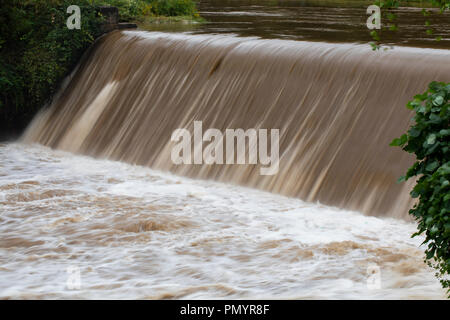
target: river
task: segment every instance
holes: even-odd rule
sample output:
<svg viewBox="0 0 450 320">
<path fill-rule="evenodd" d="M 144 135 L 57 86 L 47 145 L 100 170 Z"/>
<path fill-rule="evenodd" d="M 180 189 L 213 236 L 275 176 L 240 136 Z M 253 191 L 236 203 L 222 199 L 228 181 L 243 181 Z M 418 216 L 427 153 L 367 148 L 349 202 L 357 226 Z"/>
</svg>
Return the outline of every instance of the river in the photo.
<svg viewBox="0 0 450 320">
<path fill-rule="evenodd" d="M 199 9 L 209 23 L 197 25 L 157 25 L 146 31 L 116 31 L 99 40 L 71 76 L 65 81 L 51 105 L 43 110 L 18 140 L 0 144 L 0 299 L 43 299 L 78 298 L 149 299 L 445 299 L 445 294 L 432 270 L 424 262 L 423 237 L 410 238 L 417 226 L 406 214 L 412 203 L 408 193 L 412 185 L 395 183 L 414 159 L 387 144 L 409 127 L 411 115 L 404 104 L 433 80 L 450 82 L 449 16 L 438 16 L 440 43 L 425 35 L 419 10 L 400 9 L 400 23 L 407 26 L 401 36 L 387 34 L 385 39 L 394 49 L 374 53 L 370 47 L 364 6 L 330 6 L 328 2 L 256 1 L 201 1 Z M 194 121 L 203 121 L 205 128 L 275 128 L 280 130 L 279 173 L 261 177 L 258 165 L 176 165 L 171 162 L 172 132 L 179 127 L 191 130 Z"/>
</svg>

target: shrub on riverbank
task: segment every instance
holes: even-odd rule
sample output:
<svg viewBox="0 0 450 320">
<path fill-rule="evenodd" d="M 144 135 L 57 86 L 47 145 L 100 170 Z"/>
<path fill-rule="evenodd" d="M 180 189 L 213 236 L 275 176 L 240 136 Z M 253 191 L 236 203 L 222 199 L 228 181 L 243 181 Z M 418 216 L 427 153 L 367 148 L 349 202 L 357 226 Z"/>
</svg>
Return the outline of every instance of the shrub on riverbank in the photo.
<svg viewBox="0 0 450 320">
<path fill-rule="evenodd" d="M 414 124 L 407 133 L 394 140 L 390 145 L 401 146 L 405 151 L 416 154 L 416 161 L 401 180 L 406 180 L 410 178 L 416 178 L 417 182 L 411 193 L 411 197 L 419 200 L 409 212 L 418 222 L 418 231 L 415 235 L 424 234 L 427 247 L 425 253 L 429 265 L 437 269 L 443 287 L 448 289 L 450 295 L 450 280 L 448 276 L 450 272 L 450 100 L 450 83 L 444 83 L 432 82 L 427 92 L 415 96 L 413 100 L 408 103 L 408 108 L 415 111 Z"/>
<path fill-rule="evenodd" d="M 40 107 L 45 104 L 53 93 L 64 76 L 71 70 L 85 50 L 99 34 L 100 19 L 96 14 L 95 9 L 89 0 L 26 0 L 3 0 L 0 10 L 0 122 L 2 131 L 10 133 L 17 132 L 22 129 Z M 66 25 L 66 21 L 69 15 L 66 11 L 71 4 L 79 5 L 82 11 L 81 22 L 83 27 L 79 30 L 69 30 Z"/>
<path fill-rule="evenodd" d="M 156 17 L 177 17 L 182 16 L 186 19 L 192 19 L 194 20 L 199 18 L 199 17 L 194 0 L 103 0 L 98 3 L 110 5 L 117 7 L 122 21 L 131 22 L 129 21 L 144 22 L 148 19 L 152 19 Z"/>
<path fill-rule="evenodd" d="M 65 76 L 71 71 L 85 51 L 100 33 L 100 27 L 102 19 L 96 12 L 95 6 L 102 5 L 116 5 L 124 20 L 135 21 L 159 15 L 174 15 L 193 16 L 197 14 L 194 2 L 189 0 L 11 0 L 0 0 L 0 136 L 17 134 L 24 128 L 40 107 L 47 103 Z M 78 5 L 81 10 L 81 29 L 68 30 L 66 23 L 68 16 L 67 8 L 71 5 Z"/>
</svg>

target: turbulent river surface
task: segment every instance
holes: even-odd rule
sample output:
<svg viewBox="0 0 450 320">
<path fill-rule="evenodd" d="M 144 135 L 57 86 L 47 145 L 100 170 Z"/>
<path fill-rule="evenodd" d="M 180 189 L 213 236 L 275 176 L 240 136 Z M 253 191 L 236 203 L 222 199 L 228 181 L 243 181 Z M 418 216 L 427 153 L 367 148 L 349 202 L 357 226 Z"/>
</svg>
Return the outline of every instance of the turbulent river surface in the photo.
<svg viewBox="0 0 450 320">
<path fill-rule="evenodd" d="M 18 143 L 0 144 L 0 298 L 193 298 L 314 298 L 437 299 L 444 298 L 444 293 L 431 270 L 423 262 L 422 238 L 409 238 L 416 228 L 413 223 L 397 219 L 370 217 L 358 213 L 228 184 L 190 179 L 164 173 L 144 167 L 75 155 L 41 146 Z M 71 282 L 72 276 L 79 273 L 79 282 Z"/>
</svg>

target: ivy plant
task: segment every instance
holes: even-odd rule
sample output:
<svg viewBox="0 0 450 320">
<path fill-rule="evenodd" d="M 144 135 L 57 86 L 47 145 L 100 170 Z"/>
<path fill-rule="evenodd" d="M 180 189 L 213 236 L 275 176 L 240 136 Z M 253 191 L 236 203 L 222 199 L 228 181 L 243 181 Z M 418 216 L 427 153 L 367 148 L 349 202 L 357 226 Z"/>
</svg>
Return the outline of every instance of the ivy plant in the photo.
<svg viewBox="0 0 450 320">
<path fill-rule="evenodd" d="M 416 95 L 412 101 L 408 102 L 407 107 L 415 112 L 413 119 L 414 123 L 404 135 L 391 141 L 391 146 L 399 146 L 407 152 L 415 154 L 416 161 L 399 180 L 404 181 L 412 178 L 416 180 L 416 184 L 411 193 L 411 197 L 417 199 L 413 207 L 409 212 L 418 222 L 418 230 L 413 236 L 424 234 L 426 247 L 426 263 L 437 270 L 437 276 L 450 297 L 450 282 L 449 278 L 450 264 L 450 124 L 450 83 L 432 82 L 425 93 Z"/>
</svg>

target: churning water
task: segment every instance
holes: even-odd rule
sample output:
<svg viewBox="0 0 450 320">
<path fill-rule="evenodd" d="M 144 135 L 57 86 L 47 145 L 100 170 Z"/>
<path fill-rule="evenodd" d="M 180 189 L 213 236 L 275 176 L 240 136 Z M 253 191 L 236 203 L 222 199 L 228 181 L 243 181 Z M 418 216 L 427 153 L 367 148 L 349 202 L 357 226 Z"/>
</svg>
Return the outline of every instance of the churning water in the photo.
<svg viewBox="0 0 450 320">
<path fill-rule="evenodd" d="M 0 146 L 0 235 L 0 298 L 7 298 L 259 298 L 376 298 L 388 299 L 419 298 L 444 298 L 444 293 L 432 272 L 423 262 L 423 248 L 419 248 L 422 238 L 409 238 L 415 229 L 415 224 L 398 219 L 373 217 L 256 190 L 209 181 L 193 180 L 123 163 L 78 156 L 36 145 L 4 144 Z M 80 272 L 79 289 L 69 290 L 68 281 L 74 268 Z M 379 286 L 374 286 L 371 280 L 373 270 L 378 270 Z"/>
</svg>

